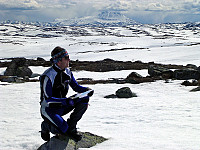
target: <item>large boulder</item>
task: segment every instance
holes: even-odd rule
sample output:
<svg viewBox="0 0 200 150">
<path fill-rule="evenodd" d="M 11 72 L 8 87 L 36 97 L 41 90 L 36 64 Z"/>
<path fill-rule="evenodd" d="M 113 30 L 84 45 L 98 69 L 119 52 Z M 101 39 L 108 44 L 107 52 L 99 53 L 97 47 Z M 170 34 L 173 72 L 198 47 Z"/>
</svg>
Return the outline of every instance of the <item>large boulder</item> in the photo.
<svg viewBox="0 0 200 150">
<path fill-rule="evenodd" d="M 156 76 L 161 76 L 165 79 L 169 79 L 173 77 L 173 71 L 169 69 L 159 66 L 151 65 L 149 65 L 148 70 L 148 74 L 153 77 Z"/>
<path fill-rule="evenodd" d="M 194 69 L 189 68 L 187 69 L 183 69 L 175 70 L 174 73 L 174 78 L 178 79 L 179 80 L 183 80 L 196 79 L 196 80 L 200 79 L 200 72 L 199 71 Z"/>
<path fill-rule="evenodd" d="M 105 98 L 126 98 L 137 97 L 137 95 L 131 91 L 132 90 L 128 87 L 124 87 L 119 89 L 114 93 L 116 94 L 113 94 L 109 95 L 103 97 Z"/>
<path fill-rule="evenodd" d="M 143 78 L 141 75 L 135 72 L 133 72 L 127 76 L 125 80 L 126 80 L 126 82 L 134 84 L 140 83 L 140 81 L 139 80 Z"/>
<path fill-rule="evenodd" d="M 189 68 L 197 70 L 198 68 L 196 65 L 192 64 L 187 64 L 186 67 Z"/>
<path fill-rule="evenodd" d="M 126 98 L 137 97 L 137 95 L 131 91 L 132 90 L 128 87 L 125 87 L 118 89 L 115 94 L 117 94 L 115 95 L 119 98 Z"/>
<path fill-rule="evenodd" d="M 133 72 L 129 74 L 126 78 L 126 80 L 125 78 L 126 83 L 137 84 L 145 82 L 152 82 L 155 80 L 153 78 L 149 77 L 143 77 L 139 74 L 135 72 Z"/>
<path fill-rule="evenodd" d="M 50 139 L 50 141 L 46 142 L 40 146 L 37 150 L 72 150 L 82 148 L 89 148 L 96 145 L 96 144 L 104 142 L 106 140 L 107 140 L 106 138 L 99 136 L 93 134 L 88 132 L 79 132 L 83 135 L 82 140 L 77 143 L 76 143 L 72 140 L 65 136 L 66 137 L 62 136 L 56 137 L 55 136 Z"/>
<path fill-rule="evenodd" d="M 4 74 L 6 76 L 13 76 L 24 77 L 26 76 L 31 77 L 32 73 L 33 73 L 29 67 L 28 69 L 28 64 L 25 58 L 17 58 L 13 59 L 9 66 L 7 68 Z"/>
</svg>

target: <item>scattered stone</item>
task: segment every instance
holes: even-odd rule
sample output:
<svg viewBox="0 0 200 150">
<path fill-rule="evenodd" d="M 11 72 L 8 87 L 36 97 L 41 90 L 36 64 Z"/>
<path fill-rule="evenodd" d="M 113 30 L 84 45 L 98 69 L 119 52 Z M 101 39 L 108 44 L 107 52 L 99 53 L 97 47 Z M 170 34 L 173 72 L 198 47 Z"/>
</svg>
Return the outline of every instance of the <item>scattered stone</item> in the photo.
<svg viewBox="0 0 200 150">
<path fill-rule="evenodd" d="M 186 67 L 189 68 L 197 70 L 199 68 L 195 65 L 191 64 L 187 64 Z"/>
<path fill-rule="evenodd" d="M 37 57 L 37 61 L 45 61 L 45 59 L 40 57 Z"/>
<path fill-rule="evenodd" d="M 156 80 L 165 80 L 173 78 L 174 79 L 188 80 L 189 79 L 199 79 L 200 77 L 200 66 L 198 67 L 189 63 L 187 66 L 179 65 L 171 65 L 173 64 L 166 65 L 162 64 L 158 64 L 154 62 L 144 63 L 140 61 L 134 61 L 136 62 L 128 61 L 118 61 L 111 59 L 108 58 L 100 61 L 80 61 L 78 60 L 74 61 L 70 61 L 71 70 L 74 71 L 80 70 L 93 71 L 101 72 L 121 70 L 128 70 L 133 69 L 135 70 L 148 69 L 150 76 L 144 77 L 135 72 L 133 72 L 126 77 L 125 79 L 119 78 L 110 78 L 107 80 L 94 80 L 90 78 L 81 78 L 77 79 L 80 84 L 106 84 L 111 83 L 122 84 L 126 83 L 137 84 L 145 82 L 153 82 Z M 48 67 L 52 65 L 51 62 L 39 57 L 36 60 L 32 59 L 28 59 L 21 57 L 23 58 L 10 58 L 0 59 L 4 61 L 0 62 L 0 67 L 7 67 L 7 68 L 4 75 L 7 76 L 15 76 L 22 77 L 27 76 L 31 78 L 34 78 L 40 76 L 39 74 L 33 74 L 31 70 L 27 67 L 30 66 L 41 66 Z M 33 79 L 35 80 L 26 80 L 30 82 L 35 82 L 39 80 L 37 79 Z M 174 74 L 170 69 L 177 69 Z M 196 70 L 190 68 L 197 68 Z M 13 79 L 8 79 L 11 80 Z"/>
<path fill-rule="evenodd" d="M 191 90 L 189 91 L 191 92 L 195 92 L 200 91 L 200 86 Z"/>
<path fill-rule="evenodd" d="M 4 74 L 6 76 L 13 76 L 22 77 L 26 76 L 31 77 L 32 73 L 31 69 L 29 67 L 28 69 L 28 64 L 25 58 L 15 58 L 17 59 L 13 59 L 7 68 Z"/>
<path fill-rule="evenodd" d="M 149 77 L 143 77 L 139 74 L 135 72 L 133 72 L 127 76 L 125 80 L 126 83 L 137 84 L 145 82 L 152 82 L 155 80 L 153 78 Z"/>
<path fill-rule="evenodd" d="M 23 82 L 28 81 L 23 78 L 15 76 L 0 76 L 0 81 L 2 82 L 15 83 L 25 83 Z"/>
<path fill-rule="evenodd" d="M 173 71 L 171 70 L 160 66 L 150 65 L 148 68 L 148 74 L 153 77 L 156 76 L 161 76 L 165 79 L 169 79 L 173 77 Z"/>
<path fill-rule="evenodd" d="M 15 82 L 15 81 L 17 77 L 15 76 L 1 76 L 0 79 L 1 82 L 9 82 L 7 83 Z"/>
<path fill-rule="evenodd" d="M 136 72 L 133 72 L 129 74 L 126 79 L 133 78 L 143 78 L 143 76 L 142 76 Z"/>
<path fill-rule="evenodd" d="M 187 69 L 183 69 L 175 70 L 174 73 L 174 78 L 178 79 L 179 80 L 183 80 L 196 79 L 196 80 L 200 79 L 200 74 L 197 70 L 193 69 L 189 69 L 191 68 Z"/>
<path fill-rule="evenodd" d="M 116 91 L 116 96 L 119 98 L 126 98 L 137 97 L 137 95 L 131 91 L 132 90 L 128 87 L 124 87 L 119 89 Z"/>
<path fill-rule="evenodd" d="M 36 37 L 46 38 L 59 37 L 61 36 L 58 35 L 46 34 L 37 34 Z"/>
<path fill-rule="evenodd" d="M 109 95 L 108 95 L 103 98 L 118 98 L 117 95 L 113 94 Z"/>
<path fill-rule="evenodd" d="M 196 80 L 192 80 L 192 82 L 191 82 L 187 80 L 182 83 L 181 84 L 181 85 L 190 86 L 197 86 L 198 85 L 198 81 Z"/>
<path fill-rule="evenodd" d="M 77 60 L 75 61 L 71 60 L 70 63 L 70 64 L 72 71 L 77 70 L 95 71 L 100 72 L 108 71 L 125 70 L 136 70 L 147 69 L 149 65 L 159 66 L 170 69 L 179 69 L 186 68 L 185 66 L 181 65 L 172 65 L 170 64 L 166 65 L 162 64 L 158 64 L 153 62 L 146 63 L 139 61 L 131 62 L 133 61 L 118 61 L 107 58 L 107 59 L 102 60 L 98 61 L 81 61 Z M 28 66 L 43 66 L 47 67 L 52 65 L 53 64 L 49 61 L 46 61 L 42 58 L 38 57 L 37 60 L 31 59 L 26 59 L 26 64 L 27 62 Z M 7 67 L 11 64 L 10 60 L 13 60 L 17 59 L 19 58 L 6 58 L 4 59 L 0 59 L 0 60 L 4 60 L 3 62 L 0 62 L 0 67 Z M 7 60 L 9 60 L 10 61 L 4 61 Z"/>
<path fill-rule="evenodd" d="M 89 81 L 92 81 L 94 79 L 90 78 L 79 78 L 75 80 Z"/>
</svg>

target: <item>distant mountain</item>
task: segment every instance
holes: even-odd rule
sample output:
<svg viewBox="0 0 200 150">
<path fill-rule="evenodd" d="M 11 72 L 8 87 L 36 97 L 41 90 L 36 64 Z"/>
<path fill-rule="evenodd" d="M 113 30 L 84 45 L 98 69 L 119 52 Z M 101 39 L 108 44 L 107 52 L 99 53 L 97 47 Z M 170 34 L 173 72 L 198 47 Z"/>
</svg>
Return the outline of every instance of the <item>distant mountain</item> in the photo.
<svg viewBox="0 0 200 150">
<path fill-rule="evenodd" d="M 116 22 L 121 21 L 126 22 L 127 20 L 131 20 L 130 19 L 126 17 L 127 16 L 121 14 L 120 12 L 110 11 L 102 11 L 102 12 L 98 14 L 98 19 L 109 21 L 118 21 Z"/>
<path fill-rule="evenodd" d="M 124 26 L 129 25 L 138 24 L 137 22 L 133 20 L 128 18 L 124 15 L 119 12 L 113 11 L 102 11 L 96 16 L 90 16 L 81 18 L 65 19 L 56 19 L 54 22 L 55 24 L 60 25 L 80 26 L 98 26 L 102 27 L 111 26 Z"/>
<path fill-rule="evenodd" d="M 55 21 L 51 22 L 37 22 L 39 21 L 32 22 L 14 21 L 10 20 L 2 21 L 0 24 L 0 25 L 7 24 L 20 24 L 33 25 L 42 27 L 42 26 L 46 27 L 63 26 L 84 26 L 103 27 L 118 27 L 138 24 L 142 25 L 141 24 L 129 18 L 122 14 L 118 11 L 103 11 L 98 14 L 99 15 L 93 16 L 89 16 L 80 18 L 64 19 L 56 19 Z M 165 28 L 177 29 L 177 24 L 178 24 L 182 25 L 178 27 L 179 29 L 190 30 L 199 30 L 200 26 L 200 22 L 187 22 L 183 23 L 166 23 L 156 24 L 156 26 L 161 26 L 163 25 L 167 27 Z"/>
</svg>

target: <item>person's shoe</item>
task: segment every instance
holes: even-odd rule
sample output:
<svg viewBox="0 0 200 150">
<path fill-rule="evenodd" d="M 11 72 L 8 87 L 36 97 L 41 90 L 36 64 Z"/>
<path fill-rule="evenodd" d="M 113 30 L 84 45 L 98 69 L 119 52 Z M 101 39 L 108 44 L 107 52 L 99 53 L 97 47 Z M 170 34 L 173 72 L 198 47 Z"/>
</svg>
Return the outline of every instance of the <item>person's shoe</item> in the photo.
<svg viewBox="0 0 200 150">
<path fill-rule="evenodd" d="M 78 133 L 76 129 L 71 129 L 73 130 L 68 129 L 66 133 L 67 136 L 76 142 L 80 141 L 82 139 L 82 135 Z"/>
<path fill-rule="evenodd" d="M 49 141 L 50 139 L 49 126 L 48 122 L 44 121 L 41 123 L 41 132 L 40 130 L 41 134 L 41 138 L 45 141 Z"/>
<path fill-rule="evenodd" d="M 50 140 L 50 136 L 49 132 L 47 132 L 41 131 L 41 138 L 45 141 L 49 141 Z"/>
</svg>

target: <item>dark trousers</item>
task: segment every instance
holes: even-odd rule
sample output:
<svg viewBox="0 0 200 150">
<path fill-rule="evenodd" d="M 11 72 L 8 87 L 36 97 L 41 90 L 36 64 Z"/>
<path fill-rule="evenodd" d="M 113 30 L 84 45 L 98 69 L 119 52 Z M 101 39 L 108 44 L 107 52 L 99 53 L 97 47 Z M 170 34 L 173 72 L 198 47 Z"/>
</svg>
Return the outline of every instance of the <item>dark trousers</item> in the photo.
<svg viewBox="0 0 200 150">
<path fill-rule="evenodd" d="M 88 103 L 89 99 L 85 99 L 82 101 L 80 101 L 75 104 L 75 106 L 70 106 L 62 108 L 63 110 L 63 111 L 62 115 L 58 115 L 55 110 L 47 109 L 47 114 L 48 114 L 50 119 L 43 115 L 42 116 L 44 120 L 41 125 L 41 128 L 43 132 L 50 132 L 54 134 L 59 133 L 64 133 L 68 130 L 71 130 L 76 129 L 77 122 L 81 119 L 83 115 L 86 111 L 88 106 Z M 63 116 L 67 114 L 72 111 L 69 118 L 66 123 L 66 121 L 60 116 Z"/>
</svg>

